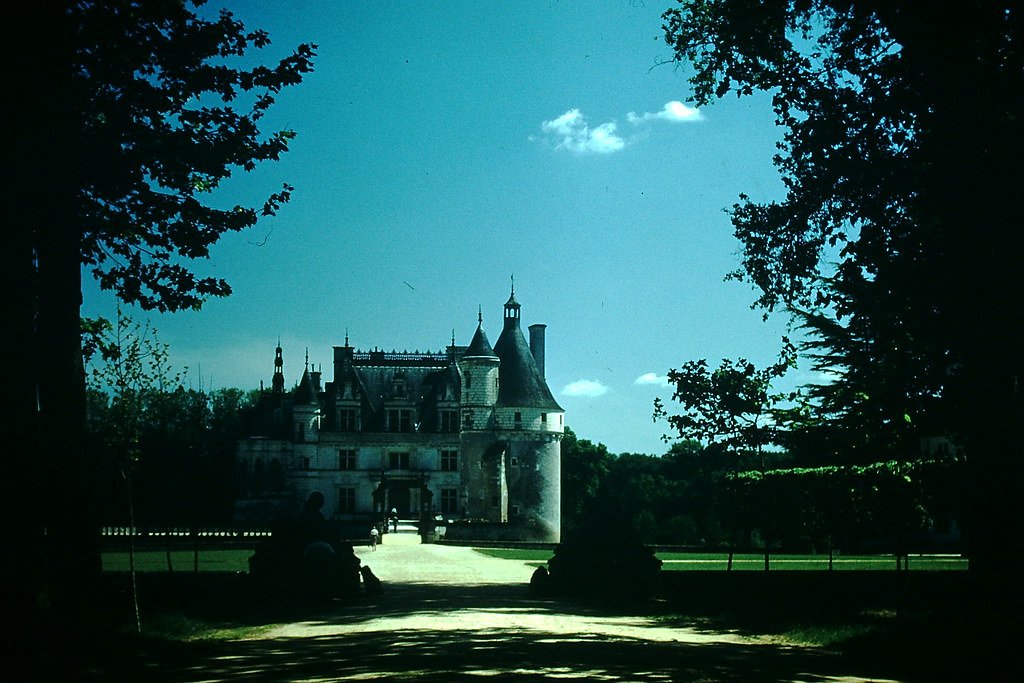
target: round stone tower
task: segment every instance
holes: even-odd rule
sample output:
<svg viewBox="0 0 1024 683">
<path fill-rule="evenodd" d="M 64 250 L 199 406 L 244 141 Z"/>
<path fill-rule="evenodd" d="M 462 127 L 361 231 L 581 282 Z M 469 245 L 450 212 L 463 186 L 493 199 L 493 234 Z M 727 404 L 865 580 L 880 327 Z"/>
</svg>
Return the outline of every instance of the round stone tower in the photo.
<svg viewBox="0 0 1024 683">
<path fill-rule="evenodd" d="M 494 352 L 482 327 L 482 315 L 478 315 L 478 327 L 470 344 L 459 362 L 462 386 L 461 391 L 460 468 L 463 486 L 461 494 L 463 512 L 467 517 L 498 522 L 507 521 L 507 490 L 502 449 L 495 448 L 494 425 L 494 409 L 499 393 L 499 358 Z"/>
<path fill-rule="evenodd" d="M 515 298 L 514 290 L 505 306 L 503 330 L 494 347 L 494 352 L 500 360 L 498 394 L 494 412 L 495 434 L 504 445 L 503 453 L 506 472 L 508 521 L 518 527 L 525 540 L 560 542 L 560 451 L 564 413 L 551 394 L 540 366 L 524 336 L 520 324 L 521 307 Z M 543 353 L 543 328 L 535 325 L 532 331 L 533 347 Z"/>
</svg>

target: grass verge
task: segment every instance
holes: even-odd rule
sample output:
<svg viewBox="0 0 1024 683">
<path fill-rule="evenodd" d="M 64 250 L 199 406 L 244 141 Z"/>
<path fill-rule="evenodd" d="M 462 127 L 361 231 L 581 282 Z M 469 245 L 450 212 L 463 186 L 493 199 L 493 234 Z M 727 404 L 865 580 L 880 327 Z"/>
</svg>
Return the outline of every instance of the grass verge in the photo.
<svg viewBox="0 0 1024 683">
<path fill-rule="evenodd" d="M 667 552 L 655 554 L 662 562 L 663 571 L 708 570 L 726 570 L 728 566 L 727 553 L 674 553 Z M 828 556 L 779 554 L 770 556 L 770 565 L 773 569 L 791 571 L 828 571 Z M 895 560 L 892 556 L 839 556 L 833 560 L 833 568 L 837 571 L 871 571 L 896 569 Z M 528 562 L 534 567 L 544 564 L 553 556 L 550 550 L 503 548 L 474 548 L 475 551 L 495 558 Z M 910 556 L 908 564 L 911 570 L 932 571 L 966 571 L 968 561 L 962 557 L 944 556 L 922 556 Z M 733 561 L 733 571 L 763 571 L 764 559 L 763 554 L 735 554 Z"/>
</svg>

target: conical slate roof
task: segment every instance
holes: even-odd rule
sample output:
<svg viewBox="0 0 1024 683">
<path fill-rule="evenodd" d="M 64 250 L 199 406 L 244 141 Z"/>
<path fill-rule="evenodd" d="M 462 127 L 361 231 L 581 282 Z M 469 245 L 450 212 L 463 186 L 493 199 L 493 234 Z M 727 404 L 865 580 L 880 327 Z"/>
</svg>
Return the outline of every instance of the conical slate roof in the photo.
<svg viewBox="0 0 1024 683">
<path fill-rule="evenodd" d="M 501 361 L 499 368 L 499 387 L 498 406 L 536 408 L 557 411 L 563 411 L 553 397 L 538 367 L 527 342 L 520 328 L 518 317 L 505 317 L 505 326 L 493 349 Z"/>
<path fill-rule="evenodd" d="M 304 372 L 299 385 L 296 390 L 294 397 L 295 403 L 299 405 L 315 404 L 317 400 L 317 392 L 315 388 L 311 374 L 307 368 Z"/>
<path fill-rule="evenodd" d="M 487 338 L 486 334 L 481 325 L 479 325 L 470 344 L 463 356 L 464 357 L 497 357 Z"/>
</svg>

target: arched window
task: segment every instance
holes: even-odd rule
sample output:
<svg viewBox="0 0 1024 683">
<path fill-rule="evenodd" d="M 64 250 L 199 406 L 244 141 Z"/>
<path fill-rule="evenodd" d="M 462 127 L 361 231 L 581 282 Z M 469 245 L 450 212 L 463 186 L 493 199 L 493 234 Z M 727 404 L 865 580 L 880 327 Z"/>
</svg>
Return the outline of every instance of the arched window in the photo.
<svg viewBox="0 0 1024 683">
<path fill-rule="evenodd" d="M 254 490 L 257 492 L 264 492 L 266 489 L 266 479 L 264 465 L 262 459 L 256 459 L 253 465 L 253 476 Z"/>
<path fill-rule="evenodd" d="M 243 462 L 239 462 L 237 469 L 237 479 L 236 483 L 237 489 L 237 494 L 241 497 L 248 495 L 250 492 L 250 488 L 252 480 L 252 475 L 248 467 L 247 468 Z"/>
<path fill-rule="evenodd" d="M 270 490 L 275 491 L 280 491 L 284 490 L 284 472 L 279 460 L 275 458 L 270 462 L 269 482 Z"/>
</svg>

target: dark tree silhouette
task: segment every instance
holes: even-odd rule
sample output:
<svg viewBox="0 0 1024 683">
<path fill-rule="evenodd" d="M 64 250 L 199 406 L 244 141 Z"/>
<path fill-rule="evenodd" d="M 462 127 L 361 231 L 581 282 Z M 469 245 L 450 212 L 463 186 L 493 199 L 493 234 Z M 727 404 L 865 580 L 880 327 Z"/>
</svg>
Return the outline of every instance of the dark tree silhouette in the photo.
<svg viewBox="0 0 1024 683">
<path fill-rule="evenodd" d="M 782 0 L 777 2 L 689 0 L 663 14 L 665 35 L 678 62 L 688 64 L 699 105 L 730 94 L 769 93 L 785 137 L 776 161 L 788 192 L 782 201 L 759 203 L 742 196 L 731 215 L 742 246 L 743 268 L 734 276 L 756 286 L 762 308 L 793 307 L 812 314 L 828 362 L 843 374 L 831 399 L 861 402 L 845 415 L 860 413 L 869 429 L 880 415 L 910 418 L 924 395 L 941 399 L 944 427 L 965 445 L 970 471 L 971 504 L 968 525 L 971 571 L 977 574 L 980 607 L 1003 611 L 1007 597 L 1020 594 L 1003 549 L 1017 540 L 1004 531 L 1021 529 L 1022 408 L 1024 287 L 1018 262 L 1024 240 L 1017 197 L 1022 179 L 1024 88 L 1024 15 L 1014 3 L 971 0 L 952 10 L 922 3 L 818 0 Z M 865 404 L 857 386 L 880 388 Z M 899 372 L 899 391 L 882 381 L 891 372 Z M 828 329 L 828 318 L 851 332 Z M 844 342 L 860 340 L 855 353 Z"/>
<path fill-rule="evenodd" d="M 9 19 L 7 48 L 14 50 L 9 137 L 16 169 L 7 206 L 15 256 L 13 274 L 15 338 L 26 347 L 28 360 L 14 369 L 19 393 L 16 415 L 39 446 L 18 461 L 14 480 L 37 483 L 40 495 L 24 532 L 24 544 L 36 562 L 25 568 L 29 608 L 48 603 L 50 617 L 86 619 L 100 568 L 93 495 L 95 463 L 85 441 L 85 390 L 79 318 L 82 267 L 124 301 L 164 312 L 199 307 L 206 297 L 227 295 L 231 288 L 221 280 L 195 277 L 186 265 L 190 259 L 207 257 L 209 247 L 225 232 L 245 229 L 289 199 L 287 185 L 258 207 L 212 208 L 207 194 L 234 171 L 253 169 L 258 162 L 277 159 L 294 134 L 290 131 L 261 133 L 260 119 L 282 88 L 298 83 L 311 68 L 315 46 L 302 45 L 276 65 L 242 68 L 243 56 L 270 43 L 265 32 L 247 30 L 227 12 L 206 20 L 193 11 L 202 0 L 84 0 L 77 2 L 23 3 Z"/>
</svg>

